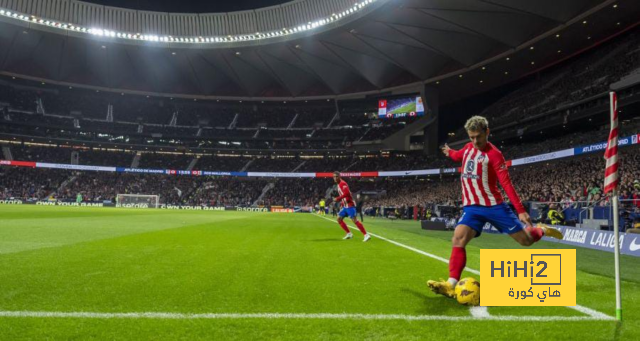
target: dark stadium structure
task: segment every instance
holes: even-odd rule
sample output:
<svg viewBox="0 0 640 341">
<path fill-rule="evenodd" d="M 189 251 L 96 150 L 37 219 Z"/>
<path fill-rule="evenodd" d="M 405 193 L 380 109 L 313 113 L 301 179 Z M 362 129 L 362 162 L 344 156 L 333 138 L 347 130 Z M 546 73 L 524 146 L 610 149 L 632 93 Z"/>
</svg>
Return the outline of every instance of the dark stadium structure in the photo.
<svg viewBox="0 0 640 341">
<path fill-rule="evenodd" d="M 353 94 L 376 94 L 438 84 L 442 103 L 484 91 L 527 75 L 635 26 L 640 5 L 634 1 L 622 1 L 624 9 L 611 8 L 614 1 L 591 0 L 537 1 L 518 0 L 466 1 L 375 0 L 356 12 L 317 28 L 265 39 L 250 39 L 216 43 L 196 43 L 149 41 L 109 37 L 69 30 L 0 15 L 0 70 L 3 74 L 63 85 L 82 86 L 102 90 L 177 97 L 248 100 L 253 99 L 307 100 Z M 66 24 L 133 34 L 181 37 L 208 37 L 241 36 L 292 28 L 331 16 L 352 7 L 354 0 L 307 0 L 242 12 L 199 14 L 178 14 L 121 9 L 78 1 L 5 1 L 0 2 L 0 8 L 22 15 L 31 16 Z"/>
<path fill-rule="evenodd" d="M 608 90 L 615 89 L 620 97 L 622 137 L 640 134 L 640 63 L 638 46 L 640 2 L 632 1 L 569 0 L 565 1 L 511 1 L 309 0 L 268 2 L 266 7 L 227 12 L 227 6 L 164 4 L 174 13 L 149 11 L 153 2 L 134 2 L 124 8 L 111 1 L 36 0 L 0 1 L 0 143 L 2 147 L 0 199 L 73 201 L 80 192 L 88 202 L 113 202 L 117 193 L 158 194 L 163 204 L 216 206 L 309 207 L 330 194 L 331 182 L 322 175 L 337 170 L 352 175 L 356 191 L 370 193 L 369 207 L 399 207 L 411 217 L 414 206 L 424 215 L 427 208 L 460 206 L 455 164 L 441 156 L 437 148 L 446 141 L 454 148 L 467 142 L 462 122 L 476 113 L 487 117 L 491 123 L 492 140 L 511 161 L 604 142 L 607 137 Z M 590 205 L 607 205 L 606 197 L 587 198 L 583 192 L 600 182 L 601 164 L 584 170 L 589 184 L 570 182 L 571 173 L 554 171 L 564 163 L 583 163 L 596 155 L 587 154 L 548 163 L 513 167 L 517 186 L 527 202 L 590 200 Z M 379 118 L 378 100 L 423 98 L 426 110 L 425 117 Z M 629 199 L 638 199 L 638 144 L 629 139 L 629 158 L 625 160 L 623 177 Z M 548 168 L 551 175 L 541 180 L 532 178 L 526 167 Z M 46 169 L 15 167 L 21 165 L 49 164 Z M 102 166 L 117 172 L 94 171 Z"/>
</svg>

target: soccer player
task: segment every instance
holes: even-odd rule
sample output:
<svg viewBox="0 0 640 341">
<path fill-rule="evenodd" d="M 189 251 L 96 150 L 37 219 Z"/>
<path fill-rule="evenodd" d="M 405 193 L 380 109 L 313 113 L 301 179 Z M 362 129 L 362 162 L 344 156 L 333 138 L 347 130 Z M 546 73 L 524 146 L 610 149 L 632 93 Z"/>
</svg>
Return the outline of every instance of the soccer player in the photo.
<svg viewBox="0 0 640 341">
<path fill-rule="evenodd" d="M 466 264 L 466 254 L 465 247 L 472 239 L 481 235 L 485 223 L 489 223 L 501 232 L 506 233 L 523 246 L 529 246 L 540 240 L 544 236 L 562 239 L 562 233 L 558 230 L 544 225 L 532 226 L 531 219 L 521 202 L 511 182 L 503 154 L 492 144 L 487 141 L 490 132 L 487 119 L 480 116 L 475 116 L 466 121 L 465 128 L 471 141 L 458 151 L 451 149 L 447 144 L 442 148 L 442 152 L 456 162 L 462 162 L 461 178 L 463 205 L 463 213 L 454 232 L 452 243 L 452 251 L 449 262 L 449 279 L 445 281 L 436 281 L 430 280 L 426 283 L 434 293 L 455 298 L 455 293 L 454 289 Z M 518 214 L 518 218 L 504 201 L 497 185 L 498 180 Z"/>
<path fill-rule="evenodd" d="M 325 199 L 323 198 L 322 197 L 319 203 L 320 209 L 320 214 L 324 216 L 326 214 L 325 207 Z"/>
<path fill-rule="evenodd" d="M 357 218 L 355 204 L 348 186 L 346 182 L 341 179 L 340 172 L 335 171 L 333 175 L 334 182 L 337 184 L 337 189 L 339 196 L 334 199 L 334 202 L 340 202 L 342 207 L 342 208 L 338 214 L 338 223 L 346 233 L 344 238 L 345 240 L 353 238 L 353 235 L 344 221 L 344 217 L 349 216 L 360 231 L 364 236 L 363 242 L 367 242 L 371 237 L 366 231 L 363 225 Z"/>
<path fill-rule="evenodd" d="M 360 219 L 363 223 L 364 219 L 363 212 L 364 200 L 363 196 L 361 194 L 357 194 L 356 199 L 356 212 L 360 215 Z"/>
</svg>

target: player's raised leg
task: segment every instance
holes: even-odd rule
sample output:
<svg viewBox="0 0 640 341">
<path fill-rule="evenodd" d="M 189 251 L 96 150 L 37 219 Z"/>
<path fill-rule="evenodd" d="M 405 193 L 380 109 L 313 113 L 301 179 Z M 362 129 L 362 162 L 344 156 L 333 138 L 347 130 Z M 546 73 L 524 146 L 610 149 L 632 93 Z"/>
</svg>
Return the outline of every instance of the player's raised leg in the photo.
<svg viewBox="0 0 640 341">
<path fill-rule="evenodd" d="M 429 280 L 427 283 L 429 287 L 434 293 L 446 296 L 446 297 L 455 298 L 455 286 L 460 279 L 462 272 L 466 265 L 466 246 L 476 235 L 476 231 L 467 225 L 460 224 L 456 227 L 452 241 L 452 250 L 449 262 L 449 279 L 437 281 Z"/>
<path fill-rule="evenodd" d="M 509 235 L 522 246 L 530 246 L 539 241 L 540 241 L 543 236 L 551 237 L 553 238 L 562 240 L 563 238 L 561 231 L 555 228 L 541 224 L 536 225 L 538 226 L 529 226 L 524 229 Z"/>
</svg>

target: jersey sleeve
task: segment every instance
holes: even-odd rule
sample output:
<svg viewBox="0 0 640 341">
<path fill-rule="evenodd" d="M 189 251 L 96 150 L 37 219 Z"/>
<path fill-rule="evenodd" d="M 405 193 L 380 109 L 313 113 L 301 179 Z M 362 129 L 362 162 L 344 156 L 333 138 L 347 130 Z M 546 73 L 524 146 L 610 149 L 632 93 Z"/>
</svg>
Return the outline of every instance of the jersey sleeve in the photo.
<svg viewBox="0 0 640 341">
<path fill-rule="evenodd" d="M 468 146 L 466 146 L 461 149 L 456 151 L 457 150 L 451 149 L 449 151 L 449 156 L 453 161 L 457 162 L 461 162 L 463 159 L 464 153 L 467 147 Z"/>
<path fill-rule="evenodd" d="M 345 183 L 340 183 L 339 186 L 343 194 L 335 199 L 336 202 L 344 199 L 349 197 L 350 195 L 350 191 L 348 185 Z"/>
<path fill-rule="evenodd" d="M 495 155 L 491 158 L 492 162 L 492 166 L 497 176 L 499 182 L 502 187 L 507 195 L 510 201 L 514 206 L 518 214 L 525 213 L 526 211 L 514 187 L 510 178 L 505 160 L 503 156 L 499 151 L 495 151 Z"/>
</svg>

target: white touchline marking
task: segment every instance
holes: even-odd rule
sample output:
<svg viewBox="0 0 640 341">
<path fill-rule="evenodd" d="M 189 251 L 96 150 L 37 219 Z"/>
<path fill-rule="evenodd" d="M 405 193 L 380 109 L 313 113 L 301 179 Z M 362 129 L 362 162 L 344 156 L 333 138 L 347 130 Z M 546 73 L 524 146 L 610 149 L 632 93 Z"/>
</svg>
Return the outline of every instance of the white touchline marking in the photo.
<svg viewBox="0 0 640 341">
<path fill-rule="evenodd" d="M 488 309 L 487 307 L 481 306 L 471 306 L 470 309 L 471 316 L 478 319 L 485 319 L 493 317 L 493 316 L 489 314 Z"/>
<path fill-rule="evenodd" d="M 586 307 L 578 305 L 574 306 L 567 306 L 567 308 L 569 308 L 573 309 L 590 316 L 594 318 L 605 319 L 609 319 L 614 320 L 614 318 L 608 315 L 593 309 Z"/>
<path fill-rule="evenodd" d="M 371 235 L 377 238 L 388 242 L 393 244 L 415 252 L 440 261 L 447 264 L 449 263 L 448 259 L 443 258 L 412 247 L 389 239 L 372 233 L 368 231 L 367 232 Z M 589 316 L 594 319 L 601 320 L 599 319 L 615 320 L 615 318 L 603 313 L 593 309 L 578 305 L 574 306 L 567 306 L 567 308 L 571 308 Z M 474 274 L 480 275 L 480 271 L 466 267 L 465 270 Z M 319 217 L 333 222 L 334 220 L 321 216 L 315 215 Z M 357 228 L 352 226 L 346 225 L 352 229 L 356 229 Z"/>
<path fill-rule="evenodd" d="M 503 321 L 589 321 L 600 320 L 607 321 L 613 319 L 608 317 L 596 318 L 581 316 L 506 316 L 485 316 L 481 313 L 477 316 L 406 315 L 400 314 L 352 314 L 344 313 L 340 314 L 324 313 L 209 313 L 196 314 L 184 313 L 148 312 L 110 313 L 84 312 L 57 312 L 35 311 L 0 311 L 0 318 L 71 318 L 94 319 L 158 319 L 191 320 L 201 319 L 205 320 L 224 319 L 316 319 L 361 320 L 392 320 L 415 321 L 430 321 L 434 320 L 459 321 L 490 320 Z"/>
<path fill-rule="evenodd" d="M 395 245 L 412 251 L 423 255 L 437 260 L 448 264 L 449 260 L 426 252 L 398 242 L 394 241 L 373 233 L 367 231 L 367 233 L 379 239 L 386 241 Z M 481 273 L 475 269 L 466 268 L 465 270 L 478 275 Z M 330 221 L 335 222 L 334 220 L 321 216 L 317 216 Z M 355 230 L 356 228 L 352 226 L 348 225 L 347 226 Z"/>
</svg>

